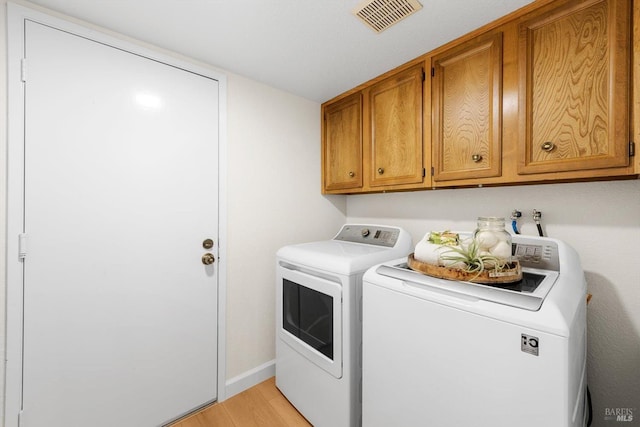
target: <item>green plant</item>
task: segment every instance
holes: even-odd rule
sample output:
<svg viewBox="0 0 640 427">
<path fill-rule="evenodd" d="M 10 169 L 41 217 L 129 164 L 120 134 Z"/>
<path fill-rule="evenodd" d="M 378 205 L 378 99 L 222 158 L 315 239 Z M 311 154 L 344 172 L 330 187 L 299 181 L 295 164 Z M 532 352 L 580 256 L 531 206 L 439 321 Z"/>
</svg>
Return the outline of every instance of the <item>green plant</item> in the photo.
<svg viewBox="0 0 640 427">
<path fill-rule="evenodd" d="M 473 238 L 468 245 L 449 247 L 442 253 L 441 258 L 446 267 L 458 268 L 467 272 L 480 274 L 486 270 L 491 270 L 500 271 L 510 267 L 510 263 L 502 258 L 485 252 L 481 252 L 479 243 Z"/>
</svg>

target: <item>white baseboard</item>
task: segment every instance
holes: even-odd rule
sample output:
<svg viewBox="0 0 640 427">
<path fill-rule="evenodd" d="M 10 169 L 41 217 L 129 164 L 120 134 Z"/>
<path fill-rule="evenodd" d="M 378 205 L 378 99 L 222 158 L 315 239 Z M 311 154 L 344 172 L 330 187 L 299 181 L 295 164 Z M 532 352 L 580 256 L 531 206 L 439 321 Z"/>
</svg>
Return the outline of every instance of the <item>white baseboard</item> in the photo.
<svg viewBox="0 0 640 427">
<path fill-rule="evenodd" d="M 274 359 L 244 373 L 228 380 L 225 386 L 225 395 L 224 400 L 228 399 L 235 395 L 244 391 L 274 376 L 275 374 L 275 359 Z"/>
</svg>

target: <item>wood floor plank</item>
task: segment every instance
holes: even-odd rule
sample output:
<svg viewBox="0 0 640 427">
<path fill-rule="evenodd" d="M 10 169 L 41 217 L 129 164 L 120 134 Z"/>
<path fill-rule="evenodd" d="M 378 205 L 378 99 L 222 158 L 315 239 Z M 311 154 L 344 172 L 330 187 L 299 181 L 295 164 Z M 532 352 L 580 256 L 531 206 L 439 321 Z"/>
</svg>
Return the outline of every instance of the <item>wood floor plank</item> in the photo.
<svg viewBox="0 0 640 427">
<path fill-rule="evenodd" d="M 260 391 L 268 402 L 274 409 L 282 419 L 286 422 L 285 426 L 290 427 L 312 426 L 308 422 L 291 404 L 277 388 L 275 382 L 275 377 L 272 377 L 255 386 L 256 389 Z"/>
<path fill-rule="evenodd" d="M 275 384 L 275 377 L 272 377 L 255 386 L 255 388 L 261 392 L 267 401 L 282 395 L 277 388 Z"/>
<path fill-rule="evenodd" d="M 202 412 L 197 415 L 198 421 L 202 423 L 202 427 L 241 427 L 234 423 L 223 402 L 222 404 L 215 405 Z M 190 426 L 184 426 L 187 427 L 192 427 Z"/>
<path fill-rule="evenodd" d="M 223 402 L 214 404 L 193 415 L 178 421 L 169 427 L 307 427 L 312 426 L 307 421 L 290 403 L 275 386 L 275 378 L 273 377 Z"/>
<path fill-rule="evenodd" d="M 209 427 L 205 423 L 201 418 L 200 414 L 196 414 L 183 422 L 176 426 L 171 426 L 174 427 Z"/>
<path fill-rule="evenodd" d="M 285 425 L 284 421 L 268 403 L 261 392 L 255 388 L 251 388 L 239 394 L 224 402 L 225 407 L 229 413 L 233 422 L 242 427 L 281 427 Z"/>
<path fill-rule="evenodd" d="M 312 426 L 291 404 L 282 394 L 269 400 L 269 404 L 273 407 L 276 412 L 285 422 L 287 427 L 308 427 Z"/>
<path fill-rule="evenodd" d="M 171 425 L 170 427 L 237 427 L 225 409 L 223 404 L 216 403 L 198 412 Z"/>
</svg>

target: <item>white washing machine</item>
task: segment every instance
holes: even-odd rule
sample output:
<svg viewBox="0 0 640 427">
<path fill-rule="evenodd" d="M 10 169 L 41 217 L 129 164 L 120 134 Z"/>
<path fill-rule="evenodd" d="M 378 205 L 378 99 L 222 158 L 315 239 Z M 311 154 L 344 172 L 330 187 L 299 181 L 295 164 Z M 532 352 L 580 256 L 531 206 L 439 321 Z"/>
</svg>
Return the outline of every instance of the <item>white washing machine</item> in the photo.
<svg viewBox="0 0 640 427">
<path fill-rule="evenodd" d="M 586 284 L 578 256 L 572 248 L 560 241 L 547 238 L 513 236 L 513 250 L 523 266 L 523 280 L 512 285 L 490 286 L 434 278 L 408 269 L 405 258 L 373 267 L 364 275 L 363 300 L 363 425 L 367 427 L 385 426 L 494 427 L 579 427 L 586 426 Z"/>
<path fill-rule="evenodd" d="M 361 425 L 361 378 L 362 278 L 365 271 L 373 265 L 410 254 L 412 247 L 411 236 L 405 231 L 396 227 L 369 225 L 346 224 L 332 240 L 286 246 L 277 251 L 276 316 L 276 386 L 309 422 L 316 427 L 356 427 Z"/>
</svg>

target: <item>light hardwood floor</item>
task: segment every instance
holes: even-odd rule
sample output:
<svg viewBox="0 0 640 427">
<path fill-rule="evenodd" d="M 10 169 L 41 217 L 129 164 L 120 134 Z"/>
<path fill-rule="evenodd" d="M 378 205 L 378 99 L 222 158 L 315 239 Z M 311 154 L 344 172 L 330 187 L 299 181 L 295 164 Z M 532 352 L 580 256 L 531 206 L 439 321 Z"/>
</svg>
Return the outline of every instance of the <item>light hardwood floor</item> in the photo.
<svg viewBox="0 0 640 427">
<path fill-rule="evenodd" d="M 217 403 L 171 425 L 170 427 L 291 427 L 301 427 L 311 426 L 280 392 L 275 385 L 275 376 L 221 403 Z"/>
</svg>

